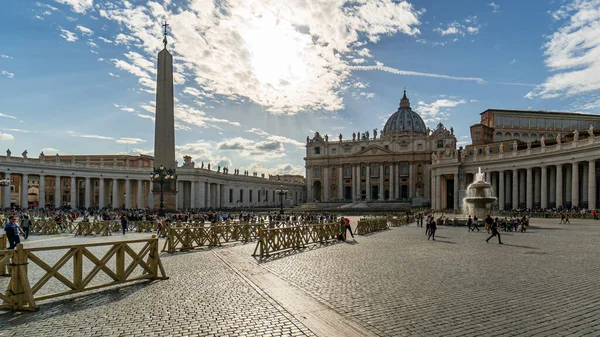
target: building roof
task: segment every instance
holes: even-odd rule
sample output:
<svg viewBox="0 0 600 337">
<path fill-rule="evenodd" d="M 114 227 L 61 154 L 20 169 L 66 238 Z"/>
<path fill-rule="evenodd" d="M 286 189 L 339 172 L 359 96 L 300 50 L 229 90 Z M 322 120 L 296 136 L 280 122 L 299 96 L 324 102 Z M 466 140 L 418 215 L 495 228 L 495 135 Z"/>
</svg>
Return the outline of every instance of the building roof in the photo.
<svg viewBox="0 0 600 337">
<path fill-rule="evenodd" d="M 567 112 L 555 111 L 533 110 L 520 110 L 498 109 L 487 109 L 479 114 L 482 115 L 487 112 L 498 112 L 516 114 L 531 114 L 548 115 L 561 116 L 582 117 L 587 117 L 600 118 L 600 114 L 591 114 L 576 112 Z"/>
<path fill-rule="evenodd" d="M 406 95 L 406 91 L 404 91 L 404 95 L 401 100 L 399 109 L 390 116 L 383 129 L 384 135 L 393 132 L 416 132 L 425 134 L 427 129 L 425 123 L 419 115 L 411 109 L 409 100 Z"/>
</svg>

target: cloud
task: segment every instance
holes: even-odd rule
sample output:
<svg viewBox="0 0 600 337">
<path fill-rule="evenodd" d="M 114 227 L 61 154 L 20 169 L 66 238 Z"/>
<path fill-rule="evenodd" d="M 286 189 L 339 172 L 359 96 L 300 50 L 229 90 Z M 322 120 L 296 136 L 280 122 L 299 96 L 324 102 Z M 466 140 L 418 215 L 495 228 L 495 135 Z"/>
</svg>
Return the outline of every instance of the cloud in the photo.
<svg viewBox="0 0 600 337">
<path fill-rule="evenodd" d="M 66 40 L 68 42 L 74 42 L 78 40 L 78 38 L 75 33 L 72 32 L 63 28 L 59 27 L 59 29 L 61 32 L 60 36 Z"/>
<path fill-rule="evenodd" d="M 27 133 L 31 133 L 32 131 L 20 129 L 12 128 L 0 128 L 1 130 L 15 132 Z"/>
<path fill-rule="evenodd" d="M 167 18 L 177 24 L 170 27 L 169 48 L 180 68 L 176 72 L 195 81 L 194 85 L 209 94 L 236 101 L 242 98 L 264 107 L 271 113 L 292 115 L 304 111 L 324 110 L 329 111 L 342 109 L 344 105 L 339 88 L 350 76 L 348 58 L 358 54 L 363 58 L 369 57 L 369 50 L 364 47 L 364 43 L 377 43 L 382 36 L 400 34 L 417 37 L 422 13 L 406 1 L 381 0 L 359 1 L 315 1 L 310 3 L 277 1 L 268 2 L 231 0 L 224 4 L 218 1 L 190 0 L 180 5 L 160 4 L 154 2 L 133 4 L 119 8 L 107 3 L 99 3 L 96 8 L 100 16 L 121 25 L 123 32 L 114 39 L 116 43 L 122 43 L 140 48 L 146 56 L 154 57 L 162 46 L 156 37 L 156 32 L 161 30 L 160 22 Z M 145 77 L 140 71 L 136 76 Z"/>
<path fill-rule="evenodd" d="M 10 134 L 6 133 L 1 133 L 0 131 L 0 140 L 6 141 L 10 141 L 14 140 L 14 136 Z"/>
<path fill-rule="evenodd" d="M 517 60 L 515 59 L 513 59 L 508 63 L 512 65 L 515 63 L 516 63 Z"/>
<path fill-rule="evenodd" d="M 449 115 L 449 109 L 465 103 L 467 102 L 463 99 L 457 100 L 454 98 L 442 98 L 444 99 L 439 99 L 431 103 L 426 103 L 420 100 L 416 109 L 426 123 L 432 127 L 437 123 L 448 119 Z"/>
<path fill-rule="evenodd" d="M 138 144 L 145 143 L 146 141 L 142 139 L 138 138 L 120 138 L 115 140 L 115 142 L 119 144 Z"/>
<path fill-rule="evenodd" d="M 7 59 L 13 59 L 13 57 L 9 56 L 10 55 L 0 54 L 0 58 Z"/>
<path fill-rule="evenodd" d="M 120 76 L 111 72 L 109 72 L 108 75 L 112 77 L 118 77 L 116 78 L 120 77 Z"/>
<path fill-rule="evenodd" d="M 385 66 L 351 66 L 349 70 L 360 71 L 368 71 L 375 70 L 382 71 L 398 75 L 409 76 L 419 76 L 435 78 L 454 80 L 465 81 L 472 81 L 482 84 L 486 82 L 482 78 L 472 77 L 459 77 L 439 74 L 427 73 L 411 71 L 401 70 Z"/>
<path fill-rule="evenodd" d="M 128 112 L 135 112 L 135 109 L 129 107 L 116 104 L 112 104 L 117 108 L 118 108 L 123 111 Z"/>
<path fill-rule="evenodd" d="M 479 33 L 480 26 L 477 23 L 477 16 L 473 16 L 463 20 L 464 24 L 458 21 L 454 21 L 449 24 L 444 28 L 438 27 L 433 30 L 437 32 L 442 36 L 446 36 L 455 35 L 459 36 L 474 35 Z"/>
<path fill-rule="evenodd" d="M 0 117 L 15 119 L 17 118 L 14 116 L 1 113 L 0 112 Z"/>
<path fill-rule="evenodd" d="M 247 131 L 248 132 L 253 133 L 257 135 L 261 136 L 267 140 L 280 142 L 284 144 L 288 144 L 296 146 L 296 147 L 304 149 L 305 145 L 303 142 L 300 142 L 290 138 L 284 136 L 274 135 L 268 133 L 259 128 L 253 128 Z"/>
<path fill-rule="evenodd" d="M 94 48 L 98 48 L 98 46 L 95 42 L 91 41 L 87 41 L 86 44 L 87 44 L 91 47 Z M 93 53 L 98 53 L 96 52 L 92 50 Z"/>
<path fill-rule="evenodd" d="M 72 131 L 67 131 L 67 134 L 71 135 L 69 136 L 84 138 L 96 139 L 105 140 L 114 140 L 114 137 L 103 136 L 90 134 L 83 134 Z"/>
<path fill-rule="evenodd" d="M 99 36 L 98 39 L 106 43 L 112 44 L 113 42 L 114 41 L 105 38 L 101 36 Z"/>
<path fill-rule="evenodd" d="M 9 72 L 4 70 L 3 71 L 2 69 L 1 74 L 9 78 L 13 78 L 14 77 L 14 73 Z"/>
<path fill-rule="evenodd" d="M 77 30 L 82 34 L 80 35 L 86 36 L 90 36 L 94 35 L 94 32 L 90 29 L 86 27 L 79 25 L 78 25 L 74 28 Z"/>
<path fill-rule="evenodd" d="M 153 122 L 155 121 L 155 117 L 153 116 L 144 114 L 136 113 L 136 116 L 141 117 L 139 118 L 149 119 Z"/>
<path fill-rule="evenodd" d="M 57 2 L 71 7 L 73 11 L 81 14 L 85 14 L 87 11 L 92 9 L 93 7 L 93 0 L 54 0 Z"/>
<path fill-rule="evenodd" d="M 494 2 L 492 2 L 487 5 L 493 8 L 492 9 L 493 13 L 495 13 L 499 12 L 500 5 L 499 5 Z"/>
<path fill-rule="evenodd" d="M 43 148 L 39 151 L 42 152 L 44 152 L 45 155 L 59 153 L 59 150 L 54 148 L 46 147 L 48 148 Z"/>
<path fill-rule="evenodd" d="M 553 98 L 561 96 L 570 96 L 597 91 L 600 87 L 600 39 L 597 38 L 600 34 L 600 1 L 577 0 L 570 4 L 562 7 L 558 10 L 557 18 L 566 19 L 562 26 L 555 32 L 548 37 L 548 42 L 544 45 L 546 58 L 544 63 L 555 74 L 546 79 L 543 83 L 527 94 L 527 98 L 539 97 L 544 98 Z"/>
</svg>

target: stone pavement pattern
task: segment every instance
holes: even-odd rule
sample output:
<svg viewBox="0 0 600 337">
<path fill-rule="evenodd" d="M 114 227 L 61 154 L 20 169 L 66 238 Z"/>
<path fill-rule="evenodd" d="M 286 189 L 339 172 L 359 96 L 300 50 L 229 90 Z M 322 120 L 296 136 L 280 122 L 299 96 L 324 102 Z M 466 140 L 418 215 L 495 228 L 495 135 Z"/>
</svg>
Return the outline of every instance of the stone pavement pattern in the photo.
<svg viewBox="0 0 600 337">
<path fill-rule="evenodd" d="M 486 232 L 467 233 L 467 228 L 439 228 L 436 242 L 427 241 L 423 229 L 413 226 L 396 228 L 366 236 L 357 236 L 356 240 L 312 249 L 266 261 L 260 265 L 324 303 L 351 321 L 355 321 L 379 336 L 480 336 L 485 335 L 560 336 L 597 335 L 600 330 L 599 253 L 600 222 L 584 221 L 570 225 L 557 225 L 554 220 L 534 220 L 528 233 L 501 233 L 505 245 L 498 245 L 495 238 L 485 244 Z M 251 285 L 223 262 L 223 256 L 233 253 L 252 261 L 253 244 L 241 245 L 226 248 L 162 256 L 170 280 L 102 292 L 93 292 L 67 300 L 42 302 L 40 311 L 35 313 L 0 313 L 0 336 L 39 336 L 180 335 L 224 336 L 235 335 L 314 335 L 309 329 L 260 289 L 261 284 Z M 37 244 L 64 244 L 61 239 Z M 67 238 L 68 242 L 79 243 L 87 239 Z M 117 235 L 105 241 L 123 238 Z"/>
</svg>

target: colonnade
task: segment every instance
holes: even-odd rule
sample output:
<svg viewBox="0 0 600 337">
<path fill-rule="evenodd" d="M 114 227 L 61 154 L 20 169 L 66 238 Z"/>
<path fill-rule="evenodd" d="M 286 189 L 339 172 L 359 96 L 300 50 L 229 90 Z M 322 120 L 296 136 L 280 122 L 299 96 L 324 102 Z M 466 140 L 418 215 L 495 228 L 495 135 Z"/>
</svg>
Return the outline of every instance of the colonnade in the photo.
<svg viewBox="0 0 600 337">
<path fill-rule="evenodd" d="M 422 162 L 368 162 L 362 163 L 320 166 L 314 166 L 307 169 L 307 192 L 309 201 L 357 201 L 361 200 L 372 201 L 399 200 L 413 198 L 422 198 L 429 195 L 430 191 L 429 177 L 429 164 Z"/>
</svg>

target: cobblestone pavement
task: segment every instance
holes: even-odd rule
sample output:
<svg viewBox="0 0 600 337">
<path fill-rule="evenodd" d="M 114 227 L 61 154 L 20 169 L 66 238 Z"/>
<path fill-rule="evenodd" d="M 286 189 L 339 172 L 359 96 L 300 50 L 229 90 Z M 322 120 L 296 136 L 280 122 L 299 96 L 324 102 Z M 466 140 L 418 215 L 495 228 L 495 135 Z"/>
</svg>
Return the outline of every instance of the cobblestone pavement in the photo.
<svg viewBox="0 0 600 337">
<path fill-rule="evenodd" d="M 317 297 L 341 313 L 355 319 L 380 336 L 474 336 L 497 335 L 546 336 L 598 336 L 600 329 L 600 293 L 598 289 L 600 282 L 599 244 L 600 222 L 584 221 L 570 225 L 557 225 L 554 220 L 533 220 L 531 228 L 525 233 L 501 233 L 504 245 L 499 245 L 494 237 L 486 244 L 485 239 L 489 236 L 485 231 L 468 233 L 466 227 L 442 227 L 438 229 L 435 242 L 427 240 L 424 229 L 414 225 L 392 229 L 366 236 L 356 236 L 356 240 L 291 255 L 263 263 L 266 268 Z M 234 247 L 241 254 L 248 254 L 248 247 Z"/>
<path fill-rule="evenodd" d="M 427 241 L 423 228 L 413 226 L 394 228 L 333 245 L 315 247 L 259 263 L 265 268 L 324 303 L 347 319 L 360 324 L 379 336 L 480 336 L 484 335 L 561 336 L 597 335 L 600 330 L 599 253 L 600 222 L 585 220 L 569 225 L 559 225 L 553 220 L 534 220 L 527 233 L 502 233 L 503 246 L 494 238 L 487 243 L 485 230 L 469 234 L 466 228 L 439 227 L 436 241 Z M 170 280 L 137 284 L 119 289 L 92 292 L 63 300 L 42 301 L 40 311 L 33 313 L 0 312 L 0 336 L 108 336 L 117 335 L 162 336 L 297 335 L 315 335 L 274 298 L 261 291 L 260 284 L 249 284 L 243 276 L 244 269 L 232 270 L 222 259 L 224 252 L 238 254 L 248 260 L 255 261 L 251 256 L 255 244 L 239 245 L 224 248 L 171 255 L 161 254 Z M 93 239 L 67 236 L 63 239 L 40 236 L 26 242 L 26 246 L 89 242 Z M 128 234 L 125 239 L 149 237 L 149 234 Z M 92 240 L 109 241 L 123 239 L 120 235 Z"/>
</svg>

